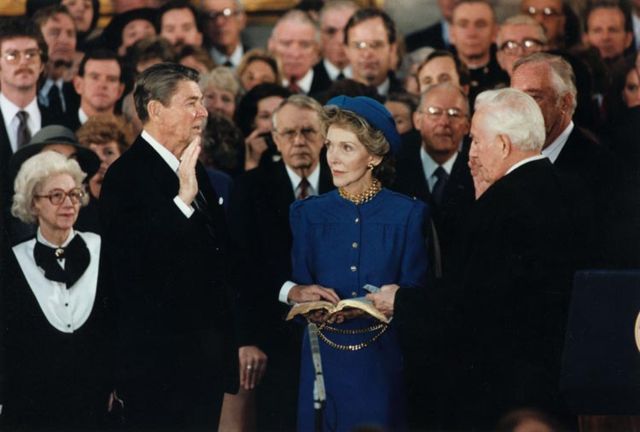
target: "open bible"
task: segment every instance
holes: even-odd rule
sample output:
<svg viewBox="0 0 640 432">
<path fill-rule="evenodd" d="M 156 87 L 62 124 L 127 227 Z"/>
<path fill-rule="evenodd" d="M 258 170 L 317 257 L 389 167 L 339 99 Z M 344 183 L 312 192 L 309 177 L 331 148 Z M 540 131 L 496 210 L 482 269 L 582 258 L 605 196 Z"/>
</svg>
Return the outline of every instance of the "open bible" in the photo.
<svg viewBox="0 0 640 432">
<path fill-rule="evenodd" d="M 354 298 L 342 300 L 335 305 L 327 301 L 316 301 L 301 303 L 294 305 L 289 312 L 285 320 L 290 320 L 299 315 L 303 316 L 311 312 L 322 309 L 326 310 L 329 314 L 333 314 L 348 308 L 352 308 L 359 309 L 382 322 L 389 323 L 389 319 L 373 305 L 373 303 L 365 297 L 358 297 Z"/>
</svg>

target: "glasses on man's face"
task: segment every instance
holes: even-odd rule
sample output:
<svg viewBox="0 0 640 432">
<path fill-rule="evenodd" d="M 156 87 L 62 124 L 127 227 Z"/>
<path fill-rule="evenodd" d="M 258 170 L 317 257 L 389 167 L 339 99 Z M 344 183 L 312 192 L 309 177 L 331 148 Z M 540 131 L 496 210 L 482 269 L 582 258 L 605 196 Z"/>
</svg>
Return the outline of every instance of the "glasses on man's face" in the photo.
<svg viewBox="0 0 640 432">
<path fill-rule="evenodd" d="M 318 135 L 318 131 L 313 128 L 307 127 L 306 128 L 296 129 L 285 129 L 281 131 L 275 131 L 289 142 L 293 142 L 298 135 L 299 134 L 307 141 L 315 140 Z"/>
<path fill-rule="evenodd" d="M 216 20 L 217 18 L 221 18 L 228 19 L 239 14 L 240 12 L 232 9 L 230 8 L 225 8 L 221 11 L 214 11 L 206 12 L 207 17 L 212 20 Z"/>
<path fill-rule="evenodd" d="M 85 195 L 85 192 L 80 188 L 74 188 L 68 191 L 65 191 L 61 189 L 54 189 L 47 194 L 41 195 L 34 195 L 34 197 L 39 198 L 48 198 L 51 204 L 56 206 L 61 205 L 65 200 L 68 196 L 73 204 L 79 203 Z"/>
<path fill-rule="evenodd" d="M 520 42 L 509 40 L 505 41 L 500 47 L 499 49 L 504 52 L 508 54 L 517 54 L 520 49 L 525 54 L 527 54 L 539 51 L 543 45 L 542 41 L 532 38 L 525 38 Z"/>
<path fill-rule="evenodd" d="M 8 64 L 18 64 L 23 57 L 26 62 L 32 62 L 36 60 L 40 57 L 41 53 L 39 49 L 29 49 L 24 51 L 12 50 L 7 51 L 1 55 Z"/>
<path fill-rule="evenodd" d="M 329 37 L 332 37 L 336 35 L 343 30 L 340 28 L 335 27 L 331 26 L 329 26 L 321 29 L 322 33 Z"/>
<path fill-rule="evenodd" d="M 531 6 L 527 8 L 526 7 L 525 12 L 531 16 L 540 15 L 545 18 L 550 17 L 556 17 L 562 15 L 561 11 L 559 11 L 553 8 L 547 7 L 542 8 L 538 8 Z"/>
<path fill-rule="evenodd" d="M 354 41 L 349 44 L 350 47 L 359 51 L 362 51 L 366 49 L 371 49 L 375 51 L 379 50 L 387 46 L 387 42 L 380 40 L 376 40 L 374 41 Z"/>
<path fill-rule="evenodd" d="M 424 113 L 431 118 L 435 119 L 440 118 L 444 113 L 450 120 L 456 120 L 464 118 L 465 116 L 464 112 L 458 108 L 453 107 L 449 108 L 444 108 L 432 106 L 428 106 L 425 110 L 421 110 L 420 112 Z"/>
</svg>

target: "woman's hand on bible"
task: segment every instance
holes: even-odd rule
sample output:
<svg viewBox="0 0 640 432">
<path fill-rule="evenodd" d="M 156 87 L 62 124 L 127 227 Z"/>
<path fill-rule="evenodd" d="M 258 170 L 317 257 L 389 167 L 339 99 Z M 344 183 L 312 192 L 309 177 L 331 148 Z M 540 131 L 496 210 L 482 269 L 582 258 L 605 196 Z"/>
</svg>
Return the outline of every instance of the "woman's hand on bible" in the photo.
<svg viewBox="0 0 640 432">
<path fill-rule="evenodd" d="M 379 292 L 371 294 L 367 294 L 366 298 L 372 301 L 375 307 L 387 317 L 392 317 L 394 312 L 394 307 L 395 295 L 397 291 L 400 287 L 396 284 L 388 284 L 381 287 Z"/>
<path fill-rule="evenodd" d="M 256 346 L 241 346 L 238 351 L 239 360 L 240 384 L 243 389 L 250 390 L 254 389 L 260 382 L 266 370 L 268 357 L 265 353 Z"/>
<path fill-rule="evenodd" d="M 323 300 L 327 301 L 335 305 L 341 300 L 333 289 L 314 284 L 315 285 L 296 285 L 292 287 L 288 294 L 288 301 L 295 303 L 300 303 Z"/>
</svg>

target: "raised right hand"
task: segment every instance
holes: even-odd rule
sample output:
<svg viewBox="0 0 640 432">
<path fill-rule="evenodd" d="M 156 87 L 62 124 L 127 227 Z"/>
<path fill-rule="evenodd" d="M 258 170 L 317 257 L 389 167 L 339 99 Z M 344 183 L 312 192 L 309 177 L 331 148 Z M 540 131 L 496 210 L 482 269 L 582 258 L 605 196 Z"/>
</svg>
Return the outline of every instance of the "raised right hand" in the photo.
<svg viewBox="0 0 640 432">
<path fill-rule="evenodd" d="M 198 191 L 198 185 L 195 168 L 201 148 L 200 143 L 201 139 L 198 135 L 186 148 L 183 152 L 180 159 L 180 164 L 178 169 L 179 187 L 178 197 L 187 205 L 191 205 Z"/>
</svg>

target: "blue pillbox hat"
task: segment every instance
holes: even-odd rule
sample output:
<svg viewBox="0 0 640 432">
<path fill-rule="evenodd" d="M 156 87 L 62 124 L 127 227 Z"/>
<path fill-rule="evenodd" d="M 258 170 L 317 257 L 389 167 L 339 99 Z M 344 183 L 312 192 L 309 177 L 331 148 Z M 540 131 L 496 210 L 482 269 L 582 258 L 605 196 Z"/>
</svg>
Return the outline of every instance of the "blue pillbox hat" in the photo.
<svg viewBox="0 0 640 432">
<path fill-rule="evenodd" d="M 351 97 L 342 95 L 334 97 L 327 102 L 326 106 L 332 105 L 345 110 L 353 112 L 366 120 L 373 128 L 381 131 L 390 145 L 390 150 L 391 154 L 395 154 L 399 150 L 401 143 L 401 139 L 396 127 L 395 122 L 391 114 L 384 105 L 371 98 L 363 96 Z"/>
</svg>

